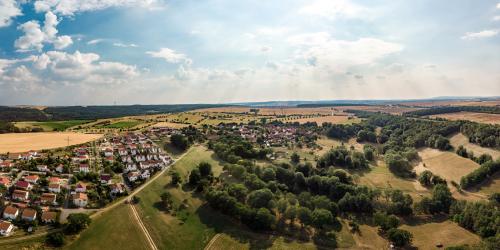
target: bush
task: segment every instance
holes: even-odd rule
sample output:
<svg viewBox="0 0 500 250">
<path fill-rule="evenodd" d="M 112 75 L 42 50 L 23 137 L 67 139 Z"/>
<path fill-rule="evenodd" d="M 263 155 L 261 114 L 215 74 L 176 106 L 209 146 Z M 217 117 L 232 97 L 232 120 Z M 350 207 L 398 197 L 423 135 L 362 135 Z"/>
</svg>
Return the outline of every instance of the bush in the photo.
<svg viewBox="0 0 500 250">
<path fill-rule="evenodd" d="M 394 245 L 401 247 L 405 246 L 411 243 L 413 237 L 411 233 L 405 230 L 394 228 L 393 228 L 388 231 L 387 232 L 387 236 L 390 241 L 394 243 Z"/>
<path fill-rule="evenodd" d="M 64 234 L 60 233 L 51 233 L 47 235 L 46 239 L 46 243 L 54 247 L 60 247 L 64 245 L 65 241 Z"/>
</svg>

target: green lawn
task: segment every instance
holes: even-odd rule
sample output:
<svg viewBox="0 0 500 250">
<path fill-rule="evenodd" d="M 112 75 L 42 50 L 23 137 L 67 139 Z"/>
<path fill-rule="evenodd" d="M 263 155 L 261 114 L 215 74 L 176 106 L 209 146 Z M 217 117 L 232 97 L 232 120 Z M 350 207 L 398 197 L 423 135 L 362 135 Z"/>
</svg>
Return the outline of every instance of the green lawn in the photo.
<svg viewBox="0 0 500 250">
<path fill-rule="evenodd" d="M 103 126 L 103 128 L 107 128 L 122 129 L 131 128 L 136 126 L 142 123 L 141 121 L 133 120 L 130 120 L 126 121 L 119 121 L 114 123 L 108 124 L 110 125 Z"/>
<path fill-rule="evenodd" d="M 40 128 L 47 132 L 54 131 L 63 131 L 69 128 L 87 123 L 91 122 L 91 120 L 70 120 L 66 121 L 59 121 L 37 122 L 17 122 L 15 125 L 20 128 Z"/>
<path fill-rule="evenodd" d="M 88 249 L 127 250 L 143 249 L 145 250 L 150 249 L 146 238 L 139 226 L 135 221 L 130 207 L 126 204 L 122 204 L 94 219 L 88 229 L 82 232 L 80 236 L 73 242 L 65 247 L 65 249 L 76 250 L 81 249 L 90 250 Z"/>
</svg>

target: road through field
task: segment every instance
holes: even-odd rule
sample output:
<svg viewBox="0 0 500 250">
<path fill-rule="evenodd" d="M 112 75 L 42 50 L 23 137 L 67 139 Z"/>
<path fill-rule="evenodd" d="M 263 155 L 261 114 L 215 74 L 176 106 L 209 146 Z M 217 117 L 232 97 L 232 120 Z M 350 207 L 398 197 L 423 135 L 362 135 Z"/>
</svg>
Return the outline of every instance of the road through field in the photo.
<svg viewBox="0 0 500 250">
<path fill-rule="evenodd" d="M 137 212 L 133 203 L 129 203 L 133 214 L 135 219 L 139 225 L 141 229 L 144 233 L 146 237 L 151 248 L 151 249 L 156 250 L 158 250 L 158 248 L 152 238 L 147 229 L 140 218 Z"/>
</svg>

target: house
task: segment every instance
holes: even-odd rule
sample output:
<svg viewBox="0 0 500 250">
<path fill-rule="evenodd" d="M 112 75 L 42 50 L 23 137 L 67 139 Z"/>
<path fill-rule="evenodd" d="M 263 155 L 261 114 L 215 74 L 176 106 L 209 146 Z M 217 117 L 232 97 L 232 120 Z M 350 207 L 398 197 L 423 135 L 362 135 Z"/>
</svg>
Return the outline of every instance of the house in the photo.
<svg viewBox="0 0 500 250">
<path fill-rule="evenodd" d="M 7 221 L 0 221 L 0 235 L 4 236 L 8 236 L 10 235 L 14 228 L 13 224 Z"/>
<path fill-rule="evenodd" d="M 105 160 L 112 163 L 113 161 L 114 163 L 114 159 L 115 160 L 113 156 L 107 156 L 109 157 L 105 157 Z"/>
<path fill-rule="evenodd" d="M 73 204 L 79 207 L 85 207 L 88 203 L 88 198 L 86 194 L 84 193 L 76 193 L 72 196 Z"/>
<path fill-rule="evenodd" d="M 128 151 L 124 148 L 119 148 L 118 150 L 118 154 L 121 156 L 125 156 L 128 155 Z"/>
<path fill-rule="evenodd" d="M 3 218 L 6 219 L 11 220 L 15 220 L 19 214 L 19 209 L 17 207 L 11 206 L 7 206 L 4 210 L 3 214 Z"/>
<path fill-rule="evenodd" d="M 50 184 L 49 184 L 48 188 L 49 192 L 56 193 L 60 193 L 61 191 L 61 185 L 56 183 L 52 183 Z"/>
<path fill-rule="evenodd" d="M 50 177 L 48 180 L 49 183 L 52 184 L 63 184 L 63 180 L 57 177 Z"/>
<path fill-rule="evenodd" d="M 22 220 L 30 221 L 34 221 L 36 219 L 37 211 L 35 209 L 29 208 L 25 208 L 27 209 L 24 209 L 21 216 Z"/>
<path fill-rule="evenodd" d="M 124 192 L 125 191 L 125 187 L 123 183 L 114 183 L 116 184 L 111 184 L 110 187 L 111 191 L 109 192 L 112 194 L 120 194 Z"/>
<path fill-rule="evenodd" d="M 132 163 L 128 163 L 126 166 L 124 171 L 126 172 L 135 171 L 137 170 L 137 168 L 136 164 Z"/>
<path fill-rule="evenodd" d="M 64 166 L 65 165 L 62 164 L 58 165 L 55 169 L 56 172 L 60 173 L 64 172 Z"/>
<path fill-rule="evenodd" d="M 146 161 L 146 157 L 143 155 L 136 155 L 135 158 L 136 162 L 141 162 Z"/>
<path fill-rule="evenodd" d="M 109 148 L 106 148 L 104 151 L 104 156 L 107 157 L 113 156 L 113 150 Z"/>
<path fill-rule="evenodd" d="M 38 171 L 44 172 L 48 172 L 49 170 L 48 166 L 46 165 L 38 165 L 37 168 Z"/>
<path fill-rule="evenodd" d="M 6 177 L 0 177 L 0 186 L 9 187 L 10 187 L 11 183 L 10 179 Z"/>
<path fill-rule="evenodd" d="M 22 190 L 14 190 L 12 194 L 12 199 L 20 201 L 24 201 L 28 200 L 29 196 L 29 192 Z"/>
<path fill-rule="evenodd" d="M 32 184 L 36 184 L 39 180 L 40 179 L 38 175 L 29 175 L 25 177 L 24 176 L 24 180 Z"/>
<path fill-rule="evenodd" d="M 52 223 L 56 222 L 57 218 L 57 212 L 44 212 L 42 215 L 41 219 L 43 223 Z"/>
<path fill-rule="evenodd" d="M 29 182 L 25 181 L 17 181 L 15 185 L 15 187 L 21 189 L 26 190 L 30 190 L 32 189 L 32 185 Z"/>
<path fill-rule="evenodd" d="M 8 160 L 6 160 L 0 163 L 0 169 L 7 172 L 11 168 L 15 166 L 15 165 L 12 161 Z"/>
<path fill-rule="evenodd" d="M 87 185 L 86 184 L 82 182 L 79 182 L 76 184 L 75 191 L 81 193 L 85 193 L 87 189 Z"/>
<path fill-rule="evenodd" d="M 41 203 L 45 205 L 57 205 L 57 198 L 56 194 L 48 193 L 43 193 L 40 198 Z"/>
<path fill-rule="evenodd" d="M 141 178 L 144 179 L 148 179 L 150 178 L 150 174 L 149 170 L 146 170 L 141 173 Z"/>
<path fill-rule="evenodd" d="M 112 181 L 111 175 L 107 174 L 102 174 L 100 177 L 101 184 L 106 185 L 110 184 L 112 183 L 111 179 Z"/>
<path fill-rule="evenodd" d="M 138 171 L 132 171 L 134 172 L 129 172 L 127 175 L 129 181 L 132 182 L 136 181 L 139 178 L 140 174 Z"/>
<path fill-rule="evenodd" d="M 90 168 L 88 164 L 80 164 L 79 167 L 79 172 L 88 173 L 90 172 Z"/>
</svg>

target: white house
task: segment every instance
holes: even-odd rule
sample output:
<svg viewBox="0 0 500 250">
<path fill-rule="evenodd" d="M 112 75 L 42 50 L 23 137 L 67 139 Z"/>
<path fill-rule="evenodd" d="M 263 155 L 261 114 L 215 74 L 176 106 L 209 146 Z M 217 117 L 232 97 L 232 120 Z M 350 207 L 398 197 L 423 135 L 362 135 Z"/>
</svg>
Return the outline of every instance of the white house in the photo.
<svg viewBox="0 0 500 250">
<path fill-rule="evenodd" d="M 128 163 L 125 168 L 125 172 L 136 171 L 137 169 L 137 168 L 136 164 L 132 163 Z"/>
<path fill-rule="evenodd" d="M 85 193 L 86 191 L 87 184 L 86 186 L 86 184 L 82 182 L 79 182 L 76 184 L 75 191 L 79 193 Z"/>
<path fill-rule="evenodd" d="M 13 224 L 7 221 L 0 221 L 0 235 L 4 236 L 8 236 L 10 235 L 14 228 Z"/>
<path fill-rule="evenodd" d="M 4 210 L 3 214 L 3 218 L 6 219 L 11 220 L 15 220 L 19 214 L 19 209 L 17 207 L 11 206 L 7 206 Z"/>
<path fill-rule="evenodd" d="M 84 193 L 75 193 L 72 198 L 74 204 L 79 207 L 85 207 L 88 203 L 88 198 L 86 194 Z"/>
<path fill-rule="evenodd" d="M 141 173 L 141 178 L 144 179 L 148 179 L 150 178 L 150 174 L 149 170 L 146 170 Z"/>
<path fill-rule="evenodd" d="M 139 178 L 140 174 L 139 172 L 135 171 L 131 172 L 129 172 L 127 176 L 129 181 L 132 182 L 136 181 Z"/>
<path fill-rule="evenodd" d="M 60 193 L 61 191 L 61 185 L 57 183 L 51 183 L 50 185 L 49 183 L 48 189 L 50 192 L 55 193 Z"/>
</svg>

